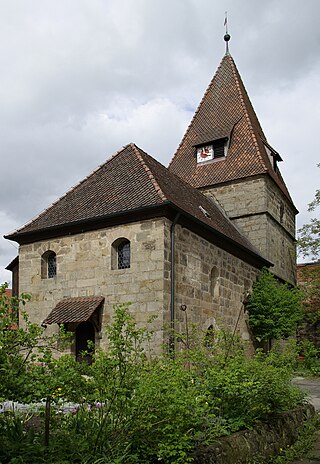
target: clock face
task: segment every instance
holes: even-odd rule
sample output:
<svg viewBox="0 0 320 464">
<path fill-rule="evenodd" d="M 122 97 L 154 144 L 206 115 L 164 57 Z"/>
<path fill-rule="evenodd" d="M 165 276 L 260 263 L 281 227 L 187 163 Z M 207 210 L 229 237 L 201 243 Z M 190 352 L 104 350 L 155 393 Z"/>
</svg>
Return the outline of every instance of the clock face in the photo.
<svg viewBox="0 0 320 464">
<path fill-rule="evenodd" d="M 197 163 L 199 163 L 213 159 L 214 155 L 213 145 L 208 145 L 204 146 L 197 148 Z"/>
</svg>

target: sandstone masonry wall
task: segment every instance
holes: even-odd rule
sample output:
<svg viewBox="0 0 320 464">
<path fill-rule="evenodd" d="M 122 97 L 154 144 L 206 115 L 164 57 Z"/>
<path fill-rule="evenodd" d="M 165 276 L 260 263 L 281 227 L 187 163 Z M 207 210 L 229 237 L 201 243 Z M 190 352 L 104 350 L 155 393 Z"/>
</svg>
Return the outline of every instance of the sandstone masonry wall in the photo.
<svg viewBox="0 0 320 464">
<path fill-rule="evenodd" d="M 104 296 L 105 302 L 102 313 L 102 326 L 107 326 L 112 319 L 114 304 L 132 301 L 131 310 L 138 324 L 145 326 L 152 315 L 157 317 L 153 325 L 156 329 L 155 348 L 163 343 L 163 325 L 170 325 L 171 264 L 170 221 L 165 218 L 118 226 L 20 246 L 20 292 L 32 293 L 32 300 L 26 307 L 33 322 L 40 323 L 44 320 L 60 300 L 67 297 L 90 296 Z M 196 323 L 205 331 L 210 327 L 227 327 L 233 330 L 236 326 L 243 339 L 249 339 L 242 303 L 246 291 L 250 289 L 258 273 L 257 269 L 224 251 L 180 225 L 175 226 L 175 303 L 177 323 L 176 328 L 184 331 L 185 327 L 184 313 L 180 309 L 181 304 L 187 304 L 189 321 Z M 131 267 L 127 269 L 112 269 L 112 243 L 123 236 L 131 242 Z M 41 256 L 50 249 L 56 253 L 57 267 L 57 275 L 53 278 L 41 278 Z M 97 346 L 106 347 L 106 338 L 103 331 L 97 335 Z M 54 323 L 47 330 L 52 332 L 58 329 Z"/>
<path fill-rule="evenodd" d="M 304 422 L 312 418 L 315 414 L 314 407 L 308 403 L 287 412 L 275 414 L 268 418 L 268 422 L 258 422 L 252 430 L 243 430 L 230 435 L 222 437 L 210 446 L 201 446 L 196 449 L 193 455 L 195 464 L 246 464 L 255 462 L 264 463 L 270 463 L 270 458 L 279 455 L 282 449 L 285 449 L 294 443 L 298 438 L 299 434 Z"/>
<path fill-rule="evenodd" d="M 32 293 L 32 300 L 26 307 L 33 322 L 41 323 L 60 300 L 66 297 L 91 296 L 105 296 L 105 301 L 102 317 L 102 325 L 106 325 L 111 321 L 113 313 L 112 305 L 132 301 L 131 312 L 135 314 L 136 321 L 145 325 L 151 316 L 157 316 L 158 328 L 162 328 L 164 284 L 163 276 L 164 272 L 164 233 L 163 220 L 159 219 L 124 225 L 29 244 L 20 246 L 20 292 Z M 131 241 L 131 268 L 122 270 L 111 270 L 111 251 L 112 243 L 120 237 L 124 237 Z M 41 279 L 41 255 L 49 250 L 56 252 L 57 268 L 57 275 L 53 278 Z M 105 346 L 106 341 L 103 330 L 97 341 L 101 347 Z M 162 343 L 162 333 L 160 329 L 157 336 L 157 342 Z M 55 324 L 47 329 L 52 332 L 57 328 Z"/>
<path fill-rule="evenodd" d="M 295 236 L 296 230 L 295 223 L 295 214 L 294 210 L 292 206 L 284 195 L 277 186 L 272 180 L 271 178 L 267 177 L 265 179 L 265 185 L 267 192 L 267 210 L 272 217 L 290 234 L 294 240 Z"/>
<path fill-rule="evenodd" d="M 282 278 L 289 283 L 296 284 L 296 274 L 295 270 L 296 264 L 296 247 L 295 242 L 288 234 L 284 233 L 280 225 L 269 216 L 267 218 L 267 248 L 270 257 L 269 259 L 274 262 L 274 267 L 271 269 L 274 274 Z"/>
<path fill-rule="evenodd" d="M 290 203 L 271 178 L 264 176 L 241 180 L 225 185 L 205 189 L 204 193 L 210 196 L 221 205 L 229 216 L 262 254 L 266 258 L 274 264 L 272 271 L 279 277 L 293 284 L 295 283 L 295 211 Z"/>
<path fill-rule="evenodd" d="M 175 329 L 185 331 L 185 314 L 179 309 L 182 304 L 187 304 L 188 320 L 199 325 L 203 331 L 207 331 L 210 325 L 214 327 L 227 327 L 233 331 L 240 313 L 237 330 L 243 339 L 248 340 L 249 336 L 242 304 L 246 291 L 250 289 L 258 273 L 257 269 L 219 248 L 187 229 L 177 225 L 175 231 L 175 259 L 176 263 L 175 276 L 175 309 L 177 321 Z M 165 229 L 165 257 L 170 257 L 170 223 L 167 221 Z M 167 294 L 165 298 L 168 308 L 170 299 L 170 273 L 166 273 L 165 278 L 165 289 Z M 170 264 L 170 260 L 166 258 L 165 271 Z M 165 313 L 169 316 L 169 310 Z"/>
<path fill-rule="evenodd" d="M 246 215 L 255 214 L 261 212 L 265 212 L 267 209 L 267 198 L 264 178 L 260 177 L 255 177 L 218 186 L 212 186 L 202 190 L 206 194 L 210 196 L 220 204 L 230 218 Z"/>
</svg>

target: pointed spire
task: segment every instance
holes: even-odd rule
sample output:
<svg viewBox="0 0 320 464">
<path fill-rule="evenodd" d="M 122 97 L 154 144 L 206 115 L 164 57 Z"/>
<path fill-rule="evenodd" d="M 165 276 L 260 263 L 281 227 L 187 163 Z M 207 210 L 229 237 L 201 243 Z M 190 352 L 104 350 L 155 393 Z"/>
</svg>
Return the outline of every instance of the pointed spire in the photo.
<svg viewBox="0 0 320 464">
<path fill-rule="evenodd" d="M 230 53 L 229 54 L 229 49 L 228 42 L 230 41 L 231 37 L 228 32 L 228 25 L 227 10 L 225 13 L 225 17 L 224 24 L 226 31 L 225 30 L 224 40 L 226 43 L 226 53 L 224 54 L 229 55 Z"/>
<path fill-rule="evenodd" d="M 223 58 L 217 71 L 205 93 L 169 166 L 170 170 L 198 189 L 251 176 L 269 174 L 291 202 L 290 195 L 278 170 L 273 169 L 266 150 L 267 141 L 246 91 L 240 75 L 232 57 L 227 51 Z M 197 163 L 196 154 L 197 147 L 223 140 L 227 140 L 225 155 L 211 162 L 203 164 Z"/>
</svg>

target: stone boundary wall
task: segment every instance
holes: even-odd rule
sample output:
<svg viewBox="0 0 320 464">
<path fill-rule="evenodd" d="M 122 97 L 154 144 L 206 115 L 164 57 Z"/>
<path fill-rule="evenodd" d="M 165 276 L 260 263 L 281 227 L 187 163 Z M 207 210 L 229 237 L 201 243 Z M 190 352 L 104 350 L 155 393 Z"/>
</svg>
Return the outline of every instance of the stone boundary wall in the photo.
<svg viewBox="0 0 320 464">
<path fill-rule="evenodd" d="M 297 440 L 300 429 L 305 421 L 311 418 L 315 413 L 314 407 L 310 404 L 306 404 L 294 410 L 272 416 L 267 423 L 259 422 L 253 430 L 244 430 L 218 440 L 212 445 L 198 448 L 193 455 L 194 459 L 194 464 L 249 464 L 253 462 L 265 463 L 272 456 L 279 454 L 280 450 L 286 448 L 291 445 Z"/>
</svg>

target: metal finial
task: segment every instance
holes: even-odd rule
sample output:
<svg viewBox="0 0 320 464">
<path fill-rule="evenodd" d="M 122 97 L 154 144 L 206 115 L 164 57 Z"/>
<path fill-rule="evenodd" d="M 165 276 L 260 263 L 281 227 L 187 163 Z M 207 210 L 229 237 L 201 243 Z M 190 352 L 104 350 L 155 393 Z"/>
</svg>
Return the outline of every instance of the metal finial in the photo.
<svg viewBox="0 0 320 464">
<path fill-rule="evenodd" d="M 224 27 L 225 25 L 226 31 L 224 37 L 225 43 L 226 41 L 226 54 L 229 54 L 229 50 L 228 43 L 229 42 L 231 37 L 228 32 L 228 25 L 227 10 L 225 13 Z"/>
</svg>

